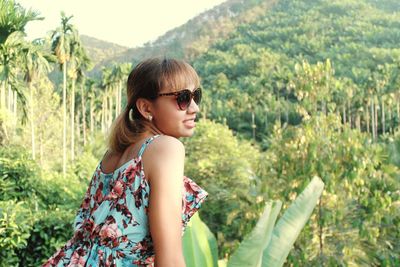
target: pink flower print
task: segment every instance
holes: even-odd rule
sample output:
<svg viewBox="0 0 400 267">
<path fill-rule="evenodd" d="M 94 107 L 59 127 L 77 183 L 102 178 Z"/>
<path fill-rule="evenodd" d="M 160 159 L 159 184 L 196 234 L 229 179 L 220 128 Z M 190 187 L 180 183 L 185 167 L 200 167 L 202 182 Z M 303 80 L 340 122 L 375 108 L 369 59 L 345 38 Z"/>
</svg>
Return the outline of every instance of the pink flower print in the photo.
<svg viewBox="0 0 400 267">
<path fill-rule="evenodd" d="M 193 194 L 197 193 L 201 191 L 201 188 L 196 184 L 189 178 L 185 176 L 184 177 L 184 185 L 186 193 Z"/>
<path fill-rule="evenodd" d="M 145 263 L 147 264 L 151 264 L 153 266 L 152 264 L 154 263 L 154 255 L 153 257 L 149 257 L 145 259 Z"/>
<path fill-rule="evenodd" d="M 128 225 L 125 221 L 126 220 L 122 220 L 123 226 L 125 229 L 129 226 Z"/>
<path fill-rule="evenodd" d="M 121 180 L 117 180 L 114 186 L 113 190 L 119 198 L 121 196 L 124 190 L 124 184 Z"/>
<path fill-rule="evenodd" d="M 95 202 L 100 203 L 102 200 L 103 196 L 102 192 L 103 188 L 103 183 L 100 183 L 96 191 L 94 198 Z"/>
<path fill-rule="evenodd" d="M 118 237 L 121 236 L 121 232 L 118 228 L 118 225 L 115 223 L 107 225 L 106 223 L 101 229 L 99 235 L 101 240 L 101 244 L 104 245 L 108 245 L 106 246 L 113 247 L 118 246 L 119 242 L 118 241 Z"/>
<path fill-rule="evenodd" d="M 125 253 L 121 251 L 118 251 L 116 252 L 117 258 L 125 258 L 126 256 L 126 254 Z"/>
<path fill-rule="evenodd" d="M 104 251 L 100 249 L 99 248 L 98 253 L 99 258 L 102 262 L 104 259 Z"/>
<path fill-rule="evenodd" d="M 134 253 L 139 250 L 139 251 L 143 250 L 143 247 L 141 242 L 139 242 L 132 248 L 132 252 Z"/>
<path fill-rule="evenodd" d="M 47 267 L 56 266 L 62 258 L 66 255 L 63 249 L 63 248 L 59 250 L 58 250 L 55 255 L 48 260 L 42 267 Z"/>
<path fill-rule="evenodd" d="M 95 225 L 93 220 L 92 219 L 88 219 L 86 220 L 85 220 L 83 224 L 83 229 L 86 231 L 84 232 L 90 233 L 92 232 Z"/>
<path fill-rule="evenodd" d="M 85 210 L 89 208 L 90 198 L 91 197 L 86 197 L 83 202 L 81 207 Z"/>
<path fill-rule="evenodd" d="M 135 200 L 135 206 L 139 209 L 142 204 L 142 196 L 143 190 L 139 187 L 134 193 L 133 191 L 133 195 Z"/>
<path fill-rule="evenodd" d="M 116 222 L 115 218 L 111 215 L 110 215 L 106 217 L 105 223 L 108 225 L 115 224 Z"/>
<path fill-rule="evenodd" d="M 129 165 L 129 166 L 126 170 L 125 174 L 127 178 L 127 184 L 130 185 L 134 183 L 135 181 L 138 168 L 140 169 L 141 162 L 137 163 L 135 159 L 135 164 L 133 165 Z"/>
<path fill-rule="evenodd" d="M 113 260 L 113 256 L 111 253 L 107 258 L 105 263 L 105 267 L 115 267 L 116 265 L 115 266 L 115 261 Z"/>
<path fill-rule="evenodd" d="M 128 242 L 128 238 L 127 235 L 125 235 L 121 237 L 121 242 L 125 242 L 123 243 Z"/>
<path fill-rule="evenodd" d="M 183 196 L 182 201 L 182 219 L 183 229 L 185 228 L 190 219 L 193 215 L 200 207 L 201 204 L 207 196 L 208 195 L 206 191 L 205 191 L 189 178 L 185 176 L 184 177 L 184 188 L 182 196 Z"/>
<path fill-rule="evenodd" d="M 72 255 L 70 263 L 68 266 L 75 267 L 83 267 L 85 265 L 86 261 L 82 254 L 81 256 L 80 253 L 82 253 L 82 251 L 79 253 L 78 251 L 74 251 L 74 253 Z"/>
<path fill-rule="evenodd" d="M 123 181 L 121 180 L 117 180 L 113 186 L 111 191 L 109 195 L 104 199 L 107 200 L 116 200 L 120 198 L 120 197 L 124 195 L 125 185 Z"/>
<path fill-rule="evenodd" d="M 191 212 L 191 208 L 190 203 L 185 200 L 187 199 L 183 200 L 183 213 L 185 214 L 189 214 Z"/>
</svg>

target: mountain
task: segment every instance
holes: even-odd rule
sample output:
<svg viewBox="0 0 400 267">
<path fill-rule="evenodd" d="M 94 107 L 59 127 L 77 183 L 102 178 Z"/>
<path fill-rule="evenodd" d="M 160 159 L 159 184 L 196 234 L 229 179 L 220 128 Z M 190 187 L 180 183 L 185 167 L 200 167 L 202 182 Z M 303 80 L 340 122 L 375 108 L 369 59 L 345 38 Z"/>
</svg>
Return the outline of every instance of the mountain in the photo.
<svg viewBox="0 0 400 267">
<path fill-rule="evenodd" d="M 93 62 L 94 65 L 97 65 L 104 60 L 108 58 L 116 57 L 129 49 L 128 48 L 114 43 L 108 42 L 101 40 L 85 35 L 80 35 L 80 38 L 83 44 L 87 51 L 89 56 Z"/>
<path fill-rule="evenodd" d="M 144 46 L 123 50 L 119 50 L 112 54 L 112 48 L 109 56 L 104 56 L 94 59 L 98 63 L 94 68 L 92 75 L 98 74 L 102 66 L 107 66 L 116 63 L 130 62 L 135 63 L 145 58 L 155 56 L 162 56 L 182 58 L 188 60 L 192 60 L 207 50 L 212 45 L 218 41 L 225 38 L 234 30 L 242 24 L 256 21 L 258 17 L 262 15 L 275 4 L 276 0 L 229 0 L 209 10 L 203 12 L 186 23 L 167 32 L 163 35 L 159 37 L 153 42 L 147 42 Z M 93 56 L 96 56 L 101 53 L 98 49 L 93 49 L 99 52 Z"/>
<path fill-rule="evenodd" d="M 400 5 L 398 1 L 385 0 L 280 0 L 273 8 L 261 16 L 254 22 L 243 24 L 230 33 L 229 37 L 218 42 L 197 58 L 192 63 L 202 78 L 202 85 L 207 91 L 208 96 L 203 102 L 203 110 L 207 109 L 209 118 L 225 123 L 233 130 L 246 134 L 248 138 L 255 137 L 262 141 L 272 132 L 275 121 L 294 125 L 298 124 L 305 113 L 312 113 L 316 110 L 331 111 L 342 114 L 343 120 L 364 131 L 370 132 L 372 124 L 377 125 L 378 119 L 384 123 L 376 129 L 383 132 L 387 131 L 387 117 L 393 122 L 394 109 L 400 118 L 400 94 L 398 89 L 400 84 Z M 305 110 L 298 111 L 299 103 Z M 370 110 L 375 110 L 373 117 L 369 114 Z M 370 118 L 375 118 L 373 124 Z"/>
</svg>

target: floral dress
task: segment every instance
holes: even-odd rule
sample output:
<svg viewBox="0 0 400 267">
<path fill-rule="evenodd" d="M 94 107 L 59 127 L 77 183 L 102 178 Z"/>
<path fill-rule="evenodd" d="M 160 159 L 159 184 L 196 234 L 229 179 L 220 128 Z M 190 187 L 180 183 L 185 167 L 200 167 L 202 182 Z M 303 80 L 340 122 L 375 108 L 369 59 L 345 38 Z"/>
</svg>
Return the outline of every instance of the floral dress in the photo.
<svg viewBox="0 0 400 267">
<path fill-rule="evenodd" d="M 137 157 L 127 162 L 112 173 L 106 174 L 101 171 L 101 162 L 97 167 L 74 222 L 74 236 L 41 267 L 56 266 L 85 266 L 89 267 L 106 266 L 153 266 L 155 256 L 152 239 L 150 235 L 148 221 L 148 215 L 150 187 L 144 173 L 141 161 L 144 150 L 158 135 L 148 138 L 140 149 Z M 184 176 L 183 182 L 184 186 L 182 201 L 182 234 L 191 217 L 199 208 L 207 196 L 207 192 L 201 188 L 189 178 Z"/>
</svg>

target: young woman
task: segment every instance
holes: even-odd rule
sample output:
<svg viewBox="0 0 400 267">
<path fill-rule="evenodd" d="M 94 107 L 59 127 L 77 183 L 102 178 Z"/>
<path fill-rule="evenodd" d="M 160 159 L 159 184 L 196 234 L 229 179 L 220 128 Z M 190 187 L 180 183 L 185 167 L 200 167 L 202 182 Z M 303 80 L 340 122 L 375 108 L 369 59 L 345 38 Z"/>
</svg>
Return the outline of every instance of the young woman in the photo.
<svg viewBox="0 0 400 267">
<path fill-rule="evenodd" d="M 180 60 L 152 58 L 139 63 L 129 75 L 127 85 L 127 106 L 115 122 L 109 138 L 109 148 L 96 169 L 74 223 L 74 236 L 42 266 L 151 266 L 162 267 L 167 266 L 176 267 L 185 266 L 182 250 L 182 236 L 184 229 L 190 218 L 199 208 L 208 194 L 190 179 L 183 175 L 185 150 L 179 138 L 193 135 L 202 94 L 198 75 L 190 65 Z"/>
</svg>

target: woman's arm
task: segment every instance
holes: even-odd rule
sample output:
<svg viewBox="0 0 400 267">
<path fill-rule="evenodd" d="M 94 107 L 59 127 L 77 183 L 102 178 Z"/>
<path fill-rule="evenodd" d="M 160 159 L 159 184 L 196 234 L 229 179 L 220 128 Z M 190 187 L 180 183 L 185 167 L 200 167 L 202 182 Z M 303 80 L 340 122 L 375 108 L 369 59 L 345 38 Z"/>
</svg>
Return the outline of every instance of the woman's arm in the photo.
<svg viewBox="0 0 400 267">
<path fill-rule="evenodd" d="M 183 144 L 177 139 L 169 136 L 162 136 L 154 141 L 153 146 L 149 146 L 146 153 L 143 156 L 144 171 L 150 184 L 149 213 L 149 221 L 150 229 L 155 251 L 155 267 L 181 267 L 185 265 L 182 249 L 182 218 L 181 220 L 182 204 L 183 172 L 185 152 Z"/>
</svg>

